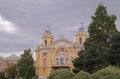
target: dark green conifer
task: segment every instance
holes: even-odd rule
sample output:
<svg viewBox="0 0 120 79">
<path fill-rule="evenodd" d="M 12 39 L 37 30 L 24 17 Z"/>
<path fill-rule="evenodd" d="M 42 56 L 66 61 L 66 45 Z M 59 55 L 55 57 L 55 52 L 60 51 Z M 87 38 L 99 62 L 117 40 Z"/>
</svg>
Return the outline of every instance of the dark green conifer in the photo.
<svg viewBox="0 0 120 79">
<path fill-rule="evenodd" d="M 107 60 L 106 59 L 106 55 L 108 52 L 108 51 L 110 48 L 112 35 L 113 35 L 118 32 L 116 28 L 115 22 L 116 20 L 116 16 L 114 15 L 110 15 L 107 13 L 106 6 L 105 8 L 102 4 L 98 4 L 100 5 L 98 6 L 94 15 L 93 17 L 92 15 L 92 21 L 89 26 L 88 29 L 89 37 L 86 41 L 84 45 L 84 50 L 78 53 L 78 58 L 76 58 L 73 62 L 73 64 L 75 68 L 74 70 L 77 71 L 75 70 L 79 71 L 82 70 L 92 73 L 102 68 L 107 66 L 108 64 Z"/>
</svg>

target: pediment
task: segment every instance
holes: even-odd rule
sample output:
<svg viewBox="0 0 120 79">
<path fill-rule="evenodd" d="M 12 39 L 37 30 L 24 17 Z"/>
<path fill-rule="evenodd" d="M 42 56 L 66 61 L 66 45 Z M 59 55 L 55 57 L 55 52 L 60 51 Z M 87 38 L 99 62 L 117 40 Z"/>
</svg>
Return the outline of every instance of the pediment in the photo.
<svg viewBox="0 0 120 79">
<path fill-rule="evenodd" d="M 55 41 L 54 40 L 54 44 L 53 42 L 54 46 L 58 46 L 57 47 L 59 46 L 63 46 L 72 47 L 73 45 L 74 44 L 70 41 L 64 38 L 61 38 L 59 39 Z"/>
</svg>

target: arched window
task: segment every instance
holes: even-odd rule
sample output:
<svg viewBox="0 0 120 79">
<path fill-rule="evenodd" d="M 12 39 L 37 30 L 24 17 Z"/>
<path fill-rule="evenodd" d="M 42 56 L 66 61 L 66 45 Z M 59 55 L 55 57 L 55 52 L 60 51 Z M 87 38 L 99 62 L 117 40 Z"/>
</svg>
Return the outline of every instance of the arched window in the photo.
<svg viewBox="0 0 120 79">
<path fill-rule="evenodd" d="M 80 37 L 79 40 L 79 44 L 82 44 L 82 37 Z"/>
<path fill-rule="evenodd" d="M 43 66 L 47 66 L 47 61 L 45 57 L 43 60 Z"/>
<path fill-rule="evenodd" d="M 47 40 L 45 40 L 45 46 L 47 46 Z"/>
<path fill-rule="evenodd" d="M 59 60 L 60 59 L 56 58 L 56 64 L 59 65 Z"/>
</svg>

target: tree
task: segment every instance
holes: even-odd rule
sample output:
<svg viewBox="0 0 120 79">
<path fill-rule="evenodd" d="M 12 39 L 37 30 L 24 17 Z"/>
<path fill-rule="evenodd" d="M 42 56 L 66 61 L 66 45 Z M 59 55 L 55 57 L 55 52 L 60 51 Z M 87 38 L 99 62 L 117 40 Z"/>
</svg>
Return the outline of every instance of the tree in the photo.
<svg viewBox="0 0 120 79">
<path fill-rule="evenodd" d="M 116 16 L 114 15 L 108 15 L 106 8 L 107 7 L 104 7 L 101 3 L 96 10 L 95 14 L 96 15 L 92 16 L 92 21 L 89 26 L 88 29 L 89 35 L 88 42 L 85 42 L 88 44 L 84 46 L 86 47 L 84 48 L 89 48 L 90 45 L 95 45 L 97 47 L 97 51 L 101 53 L 104 53 L 106 49 L 110 47 L 111 41 L 111 36 L 118 32 L 116 28 L 115 22 L 116 20 Z"/>
<path fill-rule="evenodd" d="M 31 52 L 29 48 L 28 50 L 24 50 L 24 54 L 22 54 L 20 59 L 17 64 L 18 65 L 19 75 L 24 79 L 33 79 L 31 78 L 35 77 L 35 70 L 34 61 L 32 57 L 32 54 L 29 52 Z"/>
<path fill-rule="evenodd" d="M 101 3 L 96 10 L 95 14 L 96 15 L 92 16 L 92 21 L 89 26 L 88 29 L 89 34 L 89 38 L 87 40 L 85 44 L 85 47 L 86 49 L 90 47 L 88 46 L 94 45 L 96 47 L 97 51 L 98 52 L 102 55 L 104 55 L 108 50 L 110 48 L 111 40 L 112 35 L 113 35 L 118 32 L 116 28 L 115 22 L 116 20 L 116 16 L 114 15 L 109 15 L 107 12 L 106 7 L 104 7 Z"/>
<path fill-rule="evenodd" d="M 78 54 L 78 58 L 76 58 L 73 62 L 73 66 L 74 64 L 75 70 L 81 71 L 79 70 L 84 70 L 89 72 L 92 73 L 104 67 L 108 66 L 108 63 L 106 59 L 106 53 L 107 55 L 109 48 L 110 50 L 111 40 L 112 35 L 113 35 L 118 32 L 116 28 L 115 22 L 116 20 L 116 16 L 114 15 L 109 15 L 107 12 L 106 7 L 105 7 L 101 4 L 99 4 L 99 6 L 97 8 L 94 16 L 92 16 L 92 21 L 89 26 L 88 29 L 89 34 L 89 38 L 86 41 L 84 45 L 84 47 L 85 49 L 81 52 L 78 53 L 85 53 L 83 54 Z M 91 49 L 91 47 L 92 46 L 96 49 Z M 98 60 L 100 61 L 96 61 L 96 59 Z M 89 58 L 92 57 L 94 58 Z"/>
<path fill-rule="evenodd" d="M 109 64 L 115 66 L 119 66 L 120 68 L 120 32 L 112 36 L 111 45 L 111 47 L 109 53 L 107 55 Z"/>
<path fill-rule="evenodd" d="M 14 79 L 19 77 L 18 70 L 17 69 L 17 65 L 12 63 L 10 65 L 8 62 L 8 67 L 5 71 L 6 77 L 9 79 Z"/>
</svg>

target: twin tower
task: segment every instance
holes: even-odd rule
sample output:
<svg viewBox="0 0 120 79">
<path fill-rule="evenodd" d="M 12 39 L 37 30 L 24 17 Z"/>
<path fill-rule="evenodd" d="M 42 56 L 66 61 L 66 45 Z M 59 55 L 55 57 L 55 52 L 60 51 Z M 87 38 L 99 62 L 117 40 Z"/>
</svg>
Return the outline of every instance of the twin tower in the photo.
<svg viewBox="0 0 120 79">
<path fill-rule="evenodd" d="M 49 46 L 54 43 L 54 37 L 51 33 L 50 31 L 45 31 L 45 32 L 42 36 L 42 44 L 41 45 L 45 47 L 48 46 Z M 86 35 L 87 37 L 86 33 L 83 28 L 79 28 L 79 29 L 76 33 L 76 40 L 75 44 L 79 45 L 83 45 L 86 40 Z"/>
<path fill-rule="evenodd" d="M 40 45 L 36 47 L 36 75 L 40 78 L 46 78 L 52 70 L 55 70 L 60 68 L 64 68 L 73 69 L 72 59 L 73 61 L 75 57 L 76 58 L 78 55 L 77 53 L 83 48 L 84 42 L 85 42 L 87 37 L 86 32 L 82 29 L 84 28 L 79 28 L 79 29 L 76 33 L 76 39 L 75 43 L 72 42 L 67 39 L 63 38 L 59 38 L 58 40 L 54 40 L 54 38 L 50 31 L 45 31 L 45 32 L 42 36 L 42 41 Z"/>
</svg>

